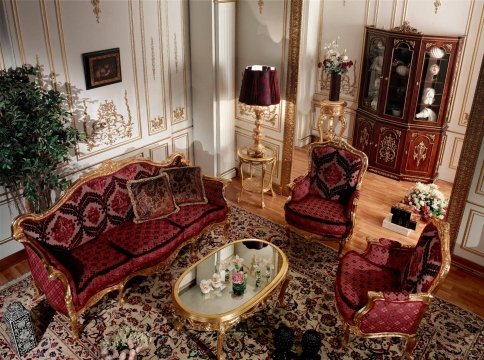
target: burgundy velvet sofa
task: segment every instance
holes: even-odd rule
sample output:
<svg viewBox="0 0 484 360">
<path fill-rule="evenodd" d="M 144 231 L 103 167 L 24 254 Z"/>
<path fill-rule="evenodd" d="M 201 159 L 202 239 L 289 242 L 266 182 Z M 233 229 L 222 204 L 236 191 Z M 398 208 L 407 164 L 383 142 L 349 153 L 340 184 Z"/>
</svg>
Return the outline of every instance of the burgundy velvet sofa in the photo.
<svg viewBox="0 0 484 360">
<path fill-rule="evenodd" d="M 231 181 L 204 176 L 202 181 L 208 203 L 184 206 L 177 212 L 165 218 L 138 223 L 134 222 L 134 212 L 127 189 L 127 181 L 157 176 L 161 168 L 189 166 L 181 154 L 175 154 L 162 164 L 140 158 L 128 159 L 120 162 L 110 161 L 103 163 L 100 168 L 83 176 L 72 185 L 52 208 L 42 214 L 24 214 L 15 219 L 12 225 L 13 237 L 24 245 L 35 286 L 39 295 L 43 293 L 53 309 L 69 317 L 73 339 L 79 338 L 79 316 L 110 292 L 117 291 L 120 307 L 123 302 L 123 290 L 127 282 L 135 276 L 147 276 L 166 269 L 185 245 L 192 244 L 192 250 L 197 239 L 216 225 L 223 225 L 225 233 L 228 226 L 229 209 L 224 195 L 225 187 Z"/>
</svg>

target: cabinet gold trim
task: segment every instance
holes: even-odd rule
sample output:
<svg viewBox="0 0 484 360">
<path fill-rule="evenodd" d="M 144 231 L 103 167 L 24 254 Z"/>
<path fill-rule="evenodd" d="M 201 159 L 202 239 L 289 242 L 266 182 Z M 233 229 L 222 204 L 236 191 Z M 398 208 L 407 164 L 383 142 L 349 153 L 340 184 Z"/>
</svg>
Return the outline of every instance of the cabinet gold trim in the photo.
<svg viewBox="0 0 484 360">
<path fill-rule="evenodd" d="M 415 28 L 410 25 L 409 21 L 403 21 L 402 25 L 398 27 L 394 27 L 391 31 L 403 33 L 419 34 L 423 34 Z"/>
<path fill-rule="evenodd" d="M 427 156 L 427 148 L 422 140 L 414 149 L 413 159 L 416 160 L 417 166 L 417 168 L 420 164 L 420 162 L 425 160 Z"/>
</svg>

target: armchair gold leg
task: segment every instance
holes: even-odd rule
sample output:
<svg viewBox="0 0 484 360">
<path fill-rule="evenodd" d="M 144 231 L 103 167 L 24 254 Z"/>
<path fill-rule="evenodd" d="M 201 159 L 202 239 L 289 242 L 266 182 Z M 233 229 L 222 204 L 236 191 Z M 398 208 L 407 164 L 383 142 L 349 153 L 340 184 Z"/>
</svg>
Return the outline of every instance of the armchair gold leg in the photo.
<svg viewBox="0 0 484 360">
<path fill-rule="evenodd" d="M 77 341 L 79 338 L 79 323 L 77 314 L 73 315 L 72 313 L 70 316 L 70 322 L 72 337 L 74 341 Z"/>
<path fill-rule="evenodd" d="M 350 333 L 350 328 L 348 324 L 344 323 L 343 326 L 343 336 L 341 340 L 340 347 L 338 348 L 343 349 L 348 345 Z"/>
<path fill-rule="evenodd" d="M 416 339 L 415 335 L 411 336 L 408 336 L 406 339 L 405 354 L 405 358 L 408 360 L 413 360 L 413 358 L 414 358 L 412 354 L 416 344 Z"/>
<path fill-rule="evenodd" d="M 121 286 L 118 291 L 118 304 L 121 309 L 124 305 L 124 299 L 123 294 L 124 290 L 124 286 Z"/>
<path fill-rule="evenodd" d="M 32 282 L 34 286 L 35 293 L 34 294 L 33 301 L 37 301 L 43 294 L 43 292 L 41 288 L 38 283 L 37 283 L 33 277 L 32 278 Z"/>
</svg>

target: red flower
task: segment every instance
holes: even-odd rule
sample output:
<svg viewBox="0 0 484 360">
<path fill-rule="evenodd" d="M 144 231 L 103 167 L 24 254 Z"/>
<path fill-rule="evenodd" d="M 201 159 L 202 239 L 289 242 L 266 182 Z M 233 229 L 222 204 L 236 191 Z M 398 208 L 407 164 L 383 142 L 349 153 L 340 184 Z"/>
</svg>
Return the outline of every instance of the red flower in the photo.
<svg viewBox="0 0 484 360">
<path fill-rule="evenodd" d="M 100 217 L 100 212 L 98 208 L 92 207 L 88 209 L 87 215 L 87 219 L 88 219 L 90 223 L 94 224 L 98 224 L 97 223 Z"/>
<path fill-rule="evenodd" d="M 333 186 L 341 181 L 342 177 L 342 173 L 340 168 L 334 163 L 329 164 L 329 165 L 322 169 L 322 175 L 324 180 L 328 185 Z"/>
<path fill-rule="evenodd" d="M 125 214 L 131 204 L 130 201 L 128 194 L 119 190 L 113 195 L 113 198 L 111 202 L 111 209 L 117 213 L 120 214 Z"/>
</svg>

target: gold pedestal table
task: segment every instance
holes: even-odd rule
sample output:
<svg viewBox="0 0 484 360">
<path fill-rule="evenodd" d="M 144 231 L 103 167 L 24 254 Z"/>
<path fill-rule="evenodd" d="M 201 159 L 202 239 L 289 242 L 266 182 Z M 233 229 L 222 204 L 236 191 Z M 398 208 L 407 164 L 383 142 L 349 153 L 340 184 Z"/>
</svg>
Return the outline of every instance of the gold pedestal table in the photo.
<svg viewBox="0 0 484 360">
<path fill-rule="evenodd" d="M 262 208 L 265 208 L 264 197 L 264 193 L 270 193 L 271 197 L 275 195 L 272 186 L 274 167 L 275 169 L 275 152 L 270 148 L 266 148 L 262 157 L 251 157 L 248 152 L 248 147 L 243 147 L 238 149 L 239 173 L 241 180 L 241 189 L 238 198 L 238 202 L 240 202 L 244 190 L 252 192 L 260 193 L 261 199 L 260 203 Z M 249 177 L 244 177 L 244 165 L 249 166 Z"/>
<path fill-rule="evenodd" d="M 242 239 L 225 245 L 209 254 L 191 266 L 177 279 L 172 291 L 172 298 L 175 311 L 178 316 L 175 322 L 175 329 L 180 332 L 185 325 L 187 329 L 203 331 L 214 331 L 218 332 L 217 343 L 217 359 L 222 359 L 224 336 L 228 329 L 259 311 L 272 304 L 284 305 L 284 295 L 289 281 L 288 272 L 289 265 L 287 257 L 282 250 L 267 241 L 256 239 Z M 245 259 L 242 270 L 245 274 L 245 290 L 240 294 L 234 293 L 232 278 L 233 273 L 241 270 L 234 269 L 234 258 Z M 264 259 L 264 264 L 257 268 L 251 259 Z M 208 280 L 211 290 L 204 286 Z"/>
<path fill-rule="evenodd" d="M 347 126 L 346 122 L 345 113 L 347 103 L 343 101 L 336 101 L 322 100 L 320 104 L 320 115 L 318 121 L 318 126 L 320 138 L 319 141 L 321 142 L 330 140 L 334 139 L 336 135 L 341 138 Z M 338 134 L 336 134 L 335 129 L 338 122 L 341 124 Z"/>
</svg>

